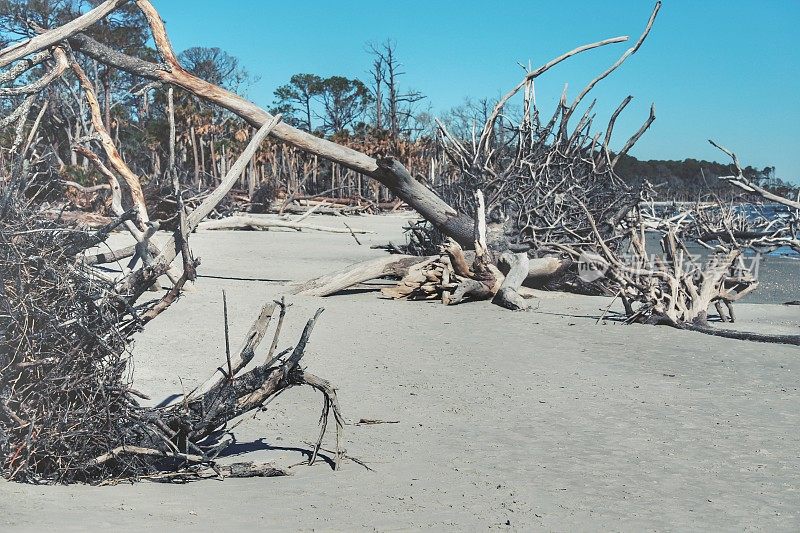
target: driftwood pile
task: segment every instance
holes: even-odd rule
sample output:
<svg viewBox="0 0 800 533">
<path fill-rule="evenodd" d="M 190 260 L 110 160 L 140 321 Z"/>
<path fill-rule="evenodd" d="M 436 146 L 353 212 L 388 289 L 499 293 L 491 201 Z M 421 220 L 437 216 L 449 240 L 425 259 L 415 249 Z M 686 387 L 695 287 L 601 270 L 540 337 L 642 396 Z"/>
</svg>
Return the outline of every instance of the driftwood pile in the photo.
<svg viewBox="0 0 800 533">
<path fill-rule="evenodd" d="M 36 482 L 96 482 L 145 477 L 178 480 L 215 476 L 285 475 L 285 471 L 268 465 L 241 464 L 221 467 L 214 460 L 225 447 L 222 430 L 229 421 L 260 408 L 271 398 L 289 387 L 306 384 L 321 391 L 325 398 L 324 420 L 332 409 L 338 429 L 341 420 L 333 388 L 327 382 L 303 371 L 299 365 L 318 314 L 310 320 L 294 348 L 277 352 L 281 326 L 287 306 L 281 301 L 265 305 L 238 352 L 230 355 L 204 384 L 182 397 L 176 405 L 154 408 L 141 407 L 136 399 L 145 396 L 133 388 L 129 348 L 132 336 L 174 303 L 192 270 L 184 271 L 177 283 L 159 299 L 139 303 L 138 298 L 163 266 L 144 266 L 132 275 L 141 282 L 131 284 L 106 278 L 85 262 L 86 251 L 104 242 L 113 226 L 94 231 L 44 219 L 7 195 L 0 207 L 0 362 L 0 473 L 9 480 Z M 245 372 L 276 313 L 281 316 L 263 362 Z"/>
<path fill-rule="evenodd" d="M 446 305 L 454 305 L 466 301 L 491 299 L 495 303 L 512 310 L 523 310 L 529 308 L 524 298 L 532 297 L 533 293 L 521 285 L 524 281 L 551 274 L 552 266 L 549 259 L 530 260 L 526 253 L 494 252 L 487 245 L 487 226 L 482 192 L 477 190 L 475 197 L 479 209 L 474 230 L 473 250 L 465 250 L 455 241 L 451 239 L 441 247 L 439 253 L 427 256 L 396 254 L 364 262 L 295 286 L 294 291 L 297 295 L 328 296 L 360 283 L 376 279 L 389 277 L 398 280 L 396 284 L 382 289 L 382 294 L 387 298 L 414 300 L 439 300 Z"/>
<path fill-rule="evenodd" d="M 442 248 L 442 254 L 427 259 L 412 266 L 396 286 L 382 289 L 383 296 L 398 299 L 440 299 L 444 305 L 456 305 L 466 300 L 482 300 L 491 299 L 499 305 L 514 310 L 525 310 L 528 306 L 520 293 L 522 284 L 529 274 L 529 259 L 526 253 L 513 254 L 508 251 L 500 255 L 499 259 L 493 258 L 486 241 L 486 225 L 483 194 L 479 189 L 476 193 L 476 202 L 479 207 L 475 231 L 475 241 L 471 264 L 461 246 L 451 239 Z"/>
<path fill-rule="evenodd" d="M 141 408 L 131 384 L 128 348 L 132 336 L 176 302 L 186 281 L 195 280 L 198 263 L 188 245 L 189 235 L 227 194 L 262 140 L 281 121 L 278 115 L 258 131 L 219 185 L 190 212 L 177 194 L 175 232 L 161 245 L 153 242 L 160 223 L 149 219 L 139 181 L 131 178 L 132 173 L 113 146 L 103 143 L 103 124 L 95 125 L 108 166 L 93 150 L 85 149 L 108 181 L 114 220 L 94 233 L 33 212 L 20 193 L 31 178 L 31 155 L 15 150 L 0 193 L 0 330 L 3 336 L 0 346 L 0 471 L 7 479 L 36 482 L 105 482 L 126 478 L 190 479 L 212 475 L 277 475 L 282 471 L 269 465 L 243 464 L 221 468 L 214 460 L 227 444 L 222 431 L 228 422 L 259 408 L 290 386 L 306 384 L 324 393 L 323 428 L 311 461 L 315 460 L 331 410 L 336 418 L 337 435 L 341 422 L 334 389 L 326 381 L 304 372 L 299 365 L 318 314 L 309 321 L 295 347 L 276 353 L 286 305 L 282 302 L 266 305 L 236 354 L 226 353 L 226 362 L 196 390 L 182 396 L 178 404 L 155 408 Z M 281 314 L 264 362 L 246 371 L 278 305 Z M 137 244 L 116 250 L 104 244 L 110 232 L 124 226 Z M 143 295 L 157 286 L 160 277 L 168 276 L 173 286 L 159 299 L 141 302 Z M 119 278 L 96 267 L 129 259 Z M 85 88 L 91 109 L 98 110 L 90 87 Z M 112 251 L 95 253 L 91 250 L 101 245 Z M 180 255 L 183 268 L 172 265 Z"/>
<path fill-rule="evenodd" d="M 552 280 L 559 288 L 583 292 L 609 292 L 602 284 L 585 285 L 577 276 L 572 247 L 591 241 L 592 229 L 585 215 L 584 205 L 599 223 L 599 228 L 608 246 L 615 249 L 623 244 L 617 230 L 640 200 L 643 192 L 629 188 L 614 171 L 617 161 L 630 150 L 655 119 L 654 110 L 640 128 L 616 154 L 611 151 L 610 144 L 616 119 L 633 98 L 628 96 L 613 114 L 603 132 L 594 132 L 594 101 L 578 115 L 585 98 L 597 84 L 621 66 L 625 60 L 637 52 L 649 34 L 660 8 L 659 1 L 637 42 L 624 52 L 616 62 L 597 76 L 570 102 L 565 91 L 552 115 L 543 116 L 536 106 L 535 81 L 558 64 L 582 52 L 624 41 L 626 37 L 612 38 L 579 47 L 527 72 L 522 81 L 498 101 L 485 122 L 470 140 L 456 138 L 439 122 L 439 132 L 443 150 L 459 171 L 460 179 L 442 188 L 440 194 L 451 205 L 464 212 L 476 213 L 480 210 L 473 199 L 474 191 L 481 190 L 485 196 L 488 222 L 488 245 L 495 251 L 527 252 L 531 258 L 553 257 L 560 260 L 564 267 L 552 272 L 560 277 Z M 415 248 L 424 248 L 425 240 L 434 246 L 442 244 L 444 235 L 434 232 L 428 235 L 412 232 Z M 520 91 L 523 97 L 521 119 L 514 121 L 507 105 Z"/>
</svg>

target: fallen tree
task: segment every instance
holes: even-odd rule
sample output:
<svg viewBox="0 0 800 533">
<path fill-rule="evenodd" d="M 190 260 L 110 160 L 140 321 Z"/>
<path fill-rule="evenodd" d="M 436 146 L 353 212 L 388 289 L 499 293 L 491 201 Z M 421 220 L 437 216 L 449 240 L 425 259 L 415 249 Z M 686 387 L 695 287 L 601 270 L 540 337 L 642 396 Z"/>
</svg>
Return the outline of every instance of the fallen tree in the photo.
<svg viewBox="0 0 800 533">
<path fill-rule="evenodd" d="M 185 395 L 176 404 L 151 408 L 142 407 L 136 398 L 144 396 L 132 387 L 129 347 L 132 336 L 176 302 L 185 283 L 195 279 L 198 263 L 188 246 L 189 235 L 228 192 L 259 144 L 280 121 L 279 115 L 260 129 L 217 188 L 191 213 L 178 201 L 178 227 L 161 247 L 151 241 L 159 225 L 140 213 L 135 191 L 121 189 L 117 175 L 126 173 L 121 157 L 111 171 L 97 155 L 92 159 L 108 179 L 116 215 L 110 224 L 93 232 L 48 219 L 30 208 L 21 195 L 39 158 L 26 147 L 11 149 L 14 157 L 0 193 L 0 330 L 4 339 L 0 349 L 0 472 L 10 480 L 36 482 L 106 482 L 127 478 L 150 478 L 180 480 L 217 476 L 283 475 L 287 471 L 265 464 L 218 465 L 215 459 L 230 441 L 222 438 L 227 423 L 264 406 L 269 400 L 294 385 L 308 385 L 322 392 L 325 399 L 320 438 L 310 458 L 315 461 L 332 410 L 338 434 L 342 421 L 333 387 L 326 381 L 304 371 L 299 365 L 320 310 L 307 324 L 295 347 L 276 353 L 286 306 L 283 301 L 265 305 L 236 355 L 226 351 L 226 362 L 197 390 Z M 117 279 L 94 268 L 100 261 L 86 251 L 104 243 L 112 230 L 125 226 L 137 245 L 105 254 L 115 260 L 131 257 L 127 270 Z M 247 370 L 278 306 L 281 313 L 265 361 Z M 161 298 L 142 302 L 141 297 L 162 275 L 175 275 L 174 284 Z M 178 274 L 172 264 L 179 255 L 183 266 Z M 109 161 L 115 156 L 108 147 L 105 154 Z M 87 98 L 92 101 L 91 87 L 86 87 Z"/>
<path fill-rule="evenodd" d="M 628 37 L 617 37 L 581 46 L 528 73 L 523 81 L 500 101 L 484 127 L 480 138 L 471 148 L 462 146 L 442 129 L 446 138 L 453 143 L 448 153 L 460 163 L 463 174 L 476 179 L 464 179 L 459 186 L 467 199 L 477 187 L 486 191 L 490 212 L 498 204 L 508 205 L 511 199 L 503 199 L 500 188 L 510 193 L 515 183 L 510 179 L 505 187 L 499 187 L 504 178 L 513 177 L 528 181 L 520 184 L 518 194 L 523 194 L 525 183 L 535 184 L 538 192 L 527 199 L 528 204 L 542 199 L 558 210 L 548 213 L 535 225 L 523 217 L 531 215 L 523 209 L 516 210 L 517 223 L 516 232 L 488 232 L 489 246 L 501 250 L 518 245 L 529 246 L 534 256 L 551 254 L 554 250 L 539 248 L 537 238 L 527 243 L 520 236 L 546 224 L 568 227 L 579 226 L 586 235 L 587 225 L 577 223 L 574 203 L 563 197 L 561 191 L 577 193 L 583 187 L 588 206 L 603 206 L 605 218 L 612 225 L 629 209 L 635 193 L 627 192 L 613 173 L 613 165 L 620 155 L 627 152 L 655 118 L 652 113 L 643 127 L 615 157 L 609 152 L 608 144 L 616 118 L 631 98 L 626 99 L 610 120 L 604 142 L 599 144 L 599 136 L 590 137 L 591 109 L 584 113 L 574 130 L 569 130 L 568 122 L 588 92 L 638 50 L 649 32 L 660 6 L 658 2 L 641 38 L 617 62 L 591 82 L 569 106 L 564 99 L 549 124 L 538 123 L 538 112 L 530 106 L 533 81 L 556 65 L 577 54 L 604 46 L 625 41 Z M 275 127 L 272 135 L 280 140 L 378 180 L 423 217 L 439 232 L 467 248 L 473 248 L 474 210 L 468 200 L 461 206 L 452 192 L 443 195 L 454 200 L 450 205 L 438 194 L 410 175 L 400 162 L 390 157 L 376 159 L 282 123 Z M 180 65 L 159 15 L 147 0 L 138 0 L 137 4 L 146 16 L 163 63 L 157 64 L 121 53 L 81 33 L 71 35 L 68 43 L 75 50 L 103 64 L 112 66 L 144 79 L 172 84 L 231 111 L 257 128 L 270 121 L 270 114 L 237 95 L 194 76 Z M 499 123 L 505 104 L 523 88 L 527 96 L 525 117 L 516 134 L 504 139 L 497 136 L 506 126 Z M 556 181 L 542 180 L 529 164 L 539 158 L 547 169 Z M 571 167 L 581 175 L 561 182 L 560 189 L 553 187 Z M 550 144 L 547 137 L 554 132 L 559 134 L 558 142 Z M 521 169 L 529 173 L 525 179 Z"/>
<path fill-rule="evenodd" d="M 639 39 L 620 58 L 596 77 L 569 103 L 565 92 L 550 119 L 545 121 L 535 105 L 534 80 L 560 63 L 583 52 L 627 40 L 619 36 L 578 47 L 526 73 L 522 81 L 498 101 L 479 132 L 471 140 L 456 138 L 439 122 L 440 143 L 461 177 L 437 192 L 461 213 L 470 213 L 456 234 L 419 211 L 428 223 L 411 226 L 409 244 L 399 251 L 439 258 L 421 271 L 419 266 L 397 291 L 386 291 L 387 296 L 438 298 L 453 305 L 467 299 L 488 299 L 512 309 L 524 309 L 526 304 L 515 296 L 523 285 L 539 288 L 552 288 L 597 294 L 614 293 L 607 280 L 585 284 L 577 274 L 578 249 L 594 241 L 594 234 L 582 205 L 597 221 L 606 244 L 614 249 L 624 246 L 625 236 L 618 231 L 628 223 L 627 217 L 650 191 L 630 189 L 613 171 L 618 160 L 633 147 L 655 119 L 654 108 L 640 129 L 633 134 L 618 153 L 611 152 L 610 144 L 616 120 L 633 98 L 628 96 L 612 115 L 603 133 L 592 131 L 594 103 L 588 105 L 574 126 L 569 123 L 593 88 L 639 50 L 649 34 L 662 4 L 658 1 Z M 522 116 L 518 123 L 510 122 L 507 104 L 522 91 Z M 453 269 L 457 254 L 473 268 Z M 466 260 L 465 250 L 483 250 Z M 341 272 L 340 279 L 362 278 Z M 363 273 L 365 265 L 354 265 L 354 271 Z M 398 173 L 403 168 L 395 163 Z"/>
<path fill-rule="evenodd" d="M 377 160 L 359 152 L 303 131 L 281 122 L 272 133 L 275 138 L 380 181 L 396 195 L 443 231 L 462 243 L 471 243 L 472 221 L 468 216 L 459 213 L 449 206 L 436 194 L 410 175 L 401 163 L 390 157 Z M 137 4 L 146 16 L 163 63 L 155 64 L 117 51 L 82 33 L 73 34 L 68 40 L 73 49 L 103 64 L 112 66 L 144 79 L 172 84 L 234 113 L 258 129 L 273 119 L 272 115 L 238 95 L 194 76 L 182 67 L 173 50 L 162 20 L 153 6 L 146 0 L 137 0 Z"/>
</svg>

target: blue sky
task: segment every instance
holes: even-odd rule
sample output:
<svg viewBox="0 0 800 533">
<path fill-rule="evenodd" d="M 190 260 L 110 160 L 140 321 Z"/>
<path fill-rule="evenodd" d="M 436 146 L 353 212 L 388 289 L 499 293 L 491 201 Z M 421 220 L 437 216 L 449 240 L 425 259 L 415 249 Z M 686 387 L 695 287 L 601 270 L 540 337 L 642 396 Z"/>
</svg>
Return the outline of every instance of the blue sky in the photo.
<svg viewBox="0 0 800 533">
<path fill-rule="evenodd" d="M 613 36 L 629 35 L 634 42 L 643 29 L 654 3 L 645 0 L 591 1 L 376 1 L 281 2 L 246 0 L 154 0 L 178 51 L 193 46 L 216 46 L 239 58 L 248 70 L 261 78 L 247 93 L 259 105 L 270 106 L 274 89 L 295 73 L 306 72 L 327 76 L 337 74 L 367 80 L 370 60 L 364 44 L 393 38 L 406 73 L 405 84 L 426 94 L 433 111 L 442 111 L 462 103 L 465 97 L 497 97 L 518 83 L 523 73 L 517 63 L 531 61 L 534 67 L 576 46 Z M 657 120 L 631 153 L 646 159 L 711 159 L 728 162 L 705 139 L 712 138 L 736 152 L 744 164 L 776 166 L 780 178 L 800 183 L 800 62 L 796 40 L 800 11 L 799 0 L 665 0 L 653 30 L 641 50 L 593 91 L 597 104 L 597 127 L 604 127 L 609 115 L 628 93 L 635 97 L 615 126 L 618 146 L 646 119 L 650 102 L 655 103 Z M 548 72 L 536 83 L 539 106 L 549 113 L 566 83 L 573 98 L 592 77 L 607 67 L 630 45 L 625 43 L 585 53 Z"/>
</svg>

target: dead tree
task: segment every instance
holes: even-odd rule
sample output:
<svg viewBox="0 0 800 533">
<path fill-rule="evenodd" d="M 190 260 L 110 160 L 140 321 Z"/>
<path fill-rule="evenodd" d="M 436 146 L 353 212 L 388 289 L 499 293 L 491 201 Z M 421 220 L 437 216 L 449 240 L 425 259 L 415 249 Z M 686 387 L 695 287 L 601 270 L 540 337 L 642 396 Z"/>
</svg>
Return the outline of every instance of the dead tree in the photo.
<svg viewBox="0 0 800 533">
<path fill-rule="evenodd" d="M 594 235 L 593 252 L 582 251 L 582 264 L 614 282 L 625 306 L 626 322 L 633 323 L 661 324 L 736 339 L 800 345 L 800 335 L 775 335 L 746 332 L 712 327 L 708 322 L 709 310 L 713 305 L 722 322 L 735 320 L 733 304 L 757 288 L 758 281 L 742 259 L 742 247 L 734 238 L 730 244 L 718 244 L 706 258 L 691 253 L 677 233 L 675 227 L 668 226 L 662 227 L 661 254 L 648 252 L 645 241 L 645 223 L 631 224 L 625 249 L 613 250 L 607 244 L 587 208 L 586 213 Z"/>
<path fill-rule="evenodd" d="M 459 213 L 449 206 L 435 193 L 413 178 L 399 162 L 392 158 L 377 160 L 362 153 L 308 133 L 281 122 L 271 134 L 274 138 L 334 162 L 364 175 L 372 177 L 388 187 L 392 192 L 447 234 L 467 246 L 471 245 L 473 224 L 470 217 Z M 137 0 L 137 4 L 147 18 L 152 30 L 154 40 L 163 61 L 159 64 L 149 62 L 121 53 L 81 33 L 70 33 L 68 41 L 73 49 L 103 64 L 117 68 L 147 80 L 159 81 L 176 86 L 229 110 L 258 129 L 273 118 L 269 113 L 234 93 L 207 82 L 191 74 L 181 66 L 172 48 L 163 23 L 157 12 L 147 0 Z M 58 30 L 51 30 L 41 35 L 47 35 Z"/>
<path fill-rule="evenodd" d="M 660 7 L 658 1 L 639 39 L 608 68 L 597 76 L 569 103 L 565 92 L 553 115 L 545 122 L 535 104 L 534 81 L 560 63 L 582 52 L 625 41 L 628 37 L 616 37 L 578 47 L 528 72 L 520 83 L 500 99 L 488 115 L 485 124 L 468 139 L 456 138 L 439 122 L 440 140 L 447 156 L 457 170 L 458 178 L 439 189 L 440 196 L 460 212 L 472 214 L 472 238 L 451 233 L 421 212 L 432 225 L 413 229 L 410 249 L 431 257 L 455 249 L 449 238 L 464 249 L 475 249 L 475 225 L 485 216 L 485 253 L 479 257 L 493 266 L 493 271 L 475 265 L 483 279 L 478 280 L 451 270 L 448 285 L 460 278 L 461 289 L 444 299 L 454 304 L 468 296 L 489 298 L 513 308 L 525 307 L 523 302 L 508 303 L 502 296 L 512 294 L 499 288 L 502 282 L 534 286 L 565 288 L 593 293 L 609 293 L 613 289 L 604 282 L 589 284 L 581 282 L 576 269 L 581 246 L 594 241 L 593 232 L 582 206 L 586 206 L 596 220 L 607 245 L 615 249 L 623 245 L 624 238 L 619 232 L 627 216 L 648 192 L 630 189 L 616 174 L 614 168 L 619 158 L 630 150 L 655 119 L 653 108 L 642 126 L 616 154 L 611 151 L 610 144 L 615 121 L 633 97 L 627 97 L 612 115 L 603 133 L 593 133 L 593 104 L 589 105 L 573 126 L 571 121 L 587 94 L 601 81 L 622 65 L 624 61 L 639 50 L 650 32 Z M 418 279 L 424 273 L 416 271 L 394 295 L 414 298 L 421 290 L 430 297 L 439 297 L 450 289 L 434 288 Z M 506 114 L 506 106 L 519 92 L 523 92 L 523 113 L 520 122 L 512 123 Z M 443 279 L 443 270 L 433 272 L 440 260 L 428 266 L 428 276 Z M 482 191 L 486 206 L 477 203 L 475 191 Z M 507 277 L 498 271 L 499 266 L 515 275 Z M 517 277 L 524 269 L 528 272 L 519 283 Z M 398 174 L 404 170 L 395 163 Z"/>
<path fill-rule="evenodd" d="M 756 221 L 760 234 L 748 236 L 748 246 L 761 250 L 766 249 L 774 249 L 785 246 L 800 254 L 800 198 L 793 200 L 777 195 L 750 181 L 744 176 L 736 154 L 710 140 L 710 143 L 731 157 L 736 170 L 736 175 L 720 177 L 719 179 L 726 181 L 746 193 L 749 198 L 782 206 L 786 208 L 788 216 L 784 218 L 776 218 Z"/>
</svg>

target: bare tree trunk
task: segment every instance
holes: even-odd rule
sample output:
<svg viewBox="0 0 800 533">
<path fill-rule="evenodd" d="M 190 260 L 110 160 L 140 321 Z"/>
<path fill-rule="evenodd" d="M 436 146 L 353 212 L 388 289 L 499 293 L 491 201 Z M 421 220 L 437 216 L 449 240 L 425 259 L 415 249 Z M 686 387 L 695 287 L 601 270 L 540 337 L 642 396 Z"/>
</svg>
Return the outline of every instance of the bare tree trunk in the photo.
<svg viewBox="0 0 800 533">
<path fill-rule="evenodd" d="M 464 246 L 471 247 L 473 222 L 471 218 L 456 211 L 423 184 L 414 179 L 400 163 L 392 159 L 386 159 L 380 162 L 362 153 L 315 136 L 284 123 L 279 123 L 271 133 L 274 137 L 303 150 L 320 156 L 378 180 L 440 230 Z M 70 44 L 77 50 L 97 60 L 150 80 L 159 80 L 179 86 L 238 115 L 255 127 L 260 127 L 273 117 L 261 108 L 237 95 L 194 76 L 181 67 L 171 50 L 164 52 L 169 45 L 163 23 L 153 9 L 147 14 L 157 42 L 170 68 L 166 68 L 117 52 L 85 35 L 79 34 L 69 39 Z"/>
<path fill-rule="evenodd" d="M 111 73 L 110 68 L 107 67 L 101 77 L 103 88 L 104 110 L 104 120 L 106 129 L 110 131 L 112 130 L 111 117 L 111 86 L 110 79 Z"/>
<path fill-rule="evenodd" d="M 249 169 L 249 180 L 248 189 L 249 195 L 251 199 L 256 188 L 257 176 L 257 169 L 256 154 L 254 153 L 251 159 Z"/>
<path fill-rule="evenodd" d="M 218 160 L 215 148 L 214 138 L 212 135 L 210 142 L 210 152 L 211 160 L 210 164 L 212 177 L 214 178 L 215 184 L 219 176 L 217 166 L 217 160 Z"/>
<path fill-rule="evenodd" d="M 197 186 L 201 185 L 200 184 L 200 169 L 199 158 L 196 139 L 195 130 L 194 126 L 190 126 L 190 140 L 193 154 L 194 162 L 194 181 Z"/>
<path fill-rule="evenodd" d="M 71 126 L 66 126 L 65 130 L 67 134 L 67 137 L 71 145 L 74 139 L 80 136 L 80 123 L 78 122 L 75 127 L 75 133 L 74 137 L 71 130 Z M 78 166 L 78 155 L 76 151 L 70 150 L 70 162 L 71 166 Z"/>
<path fill-rule="evenodd" d="M 171 174 L 175 174 L 175 154 L 176 134 L 174 108 L 174 90 L 171 85 L 167 90 L 168 108 L 169 132 L 169 153 L 168 170 Z"/>
<path fill-rule="evenodd" d="M 200 170 L 201 178 L 205 178 L 206 173 L 205 158 L 205 143 L 204 139 L 202 135 L 198 135 L 198 142 L 200 149 Z"/>
</svg>

